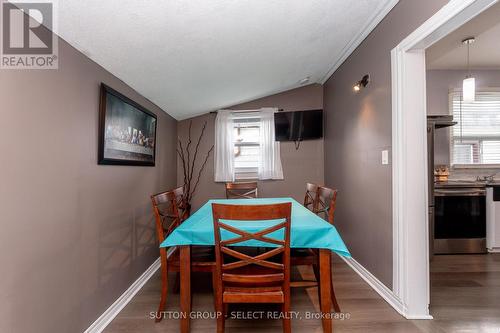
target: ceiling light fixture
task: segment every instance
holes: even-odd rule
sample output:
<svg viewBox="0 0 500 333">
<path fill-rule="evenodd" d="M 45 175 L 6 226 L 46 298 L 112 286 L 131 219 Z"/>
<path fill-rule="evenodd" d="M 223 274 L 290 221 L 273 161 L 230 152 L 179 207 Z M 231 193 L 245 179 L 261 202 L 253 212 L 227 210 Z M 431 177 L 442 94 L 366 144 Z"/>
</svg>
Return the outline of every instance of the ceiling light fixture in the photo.
<svg viewBox="0 0 500 333">
<path fill-rule="evenodd" d="M 308 77 L 306 77 L 300 80 L 299 83 L 301 85 L 307 84 L 310 80 L 310 79 L 309 75 Z"/>
<path fill-rule="evenodd" d="M 366 87 L 369 83 L 370 81 L 370 77 L 367 73 L 366 75 L 364 75 L 362 79 L 356 83 L 353 87 L 353 90 L 356 92 L 360 91 L 361 89 Z"/>
<path fill-rule="evenodd" d="M 475 42 L 475 37 L 470 37 L 463 40 L 462 43 L 467 46 L 467 69 L 468 73 L 463 82 L 463 102 L 470 103 L 475 101 L 475 78 L 471 76 L 470 65 L 470 45 Z"/>
</svg>

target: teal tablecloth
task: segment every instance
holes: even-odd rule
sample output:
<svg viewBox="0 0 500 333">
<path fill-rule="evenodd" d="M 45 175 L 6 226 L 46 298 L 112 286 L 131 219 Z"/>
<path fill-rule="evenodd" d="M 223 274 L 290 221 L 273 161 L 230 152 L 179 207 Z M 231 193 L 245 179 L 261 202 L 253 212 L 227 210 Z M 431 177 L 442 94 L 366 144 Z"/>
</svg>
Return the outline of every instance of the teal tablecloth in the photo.
<svg viewBox="0 0 500 333">
<path fill-rule="evenodd" d="M 259 204 L 271 204 L 288 202 L 292 202 L 291 235 L 291 248 L 315 248 L 328 249 L 341 255 L 350 258 L 350 254 L 342 239 L 334 226 L 313 213 L 292 198 L 260 198 L 258 199 L 220 199 L 210 200 L 172 232 L 159 247 L 168 247 L 180 245 L 214 245 L 214 237 L 212 211 L 211 203 L 246 205 Z M 243 222 L 231 221 L 230 224 L 247 231 L 254 232 L 261 230 L 274 224 L 273 221 L 261 221 Z M 258 246 L 260 245 L 249 240 L 249 242 L 237 244 L 243 246 Z M 268 236 L 277 236 L 281 232 L 279 231 Z M 230 235 L 222 235 L 223 239 Z"/>
</svg>

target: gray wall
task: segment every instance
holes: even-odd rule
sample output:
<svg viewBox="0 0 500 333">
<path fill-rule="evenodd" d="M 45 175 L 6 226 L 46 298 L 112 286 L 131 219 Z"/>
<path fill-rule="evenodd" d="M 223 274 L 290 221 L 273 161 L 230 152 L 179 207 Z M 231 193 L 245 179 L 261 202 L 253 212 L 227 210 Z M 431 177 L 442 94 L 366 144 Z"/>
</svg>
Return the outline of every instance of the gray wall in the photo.
<svg viewBox="0 0 500 333">
<path fill-rule="evenodd" d="M 469 72 L 461 70 L 428 70 L 426 75 L 427 87 L 427 113 L 430 115 L 445 115 L 449 114 L 449 93 L 451 89 L 462 88 L 462 81 Z M 435 153 L 435 165 L 443 164 L 450 165 L 450 128 L 441 129 L 436 132 Z M 476 79 L 476 86 L 478 89 L 490 87 L 500 87 L 500 70 L 473 70 L 472 73 Z"/>
<path fill-rule="evenodd" d="M 154 192 L 175 186 L 176 180 L 175 146 L 176 132 L 176 121 L 115 77 L 64 42 L 59 40 L 59 70 L 0 70 L 0 150 L 3 154 L 0 169 L 0 260 L 1 264 L 0 307 L 0 332 L 29 333 L 82 332 L 137 279 L 158 256 L 149 197 Z M 120 91 L 158 115 L 157 152 L 157 167 L 97 166 L 97 150 L 99 87 L 101 81 Z"/>
<path fill-rule="evenodd" d="M 305 182 L 323 183 L 324 177 L 324 163 L 323 140 L 303 141 L 297 151 L 293 142 L 281 142 L 281 157 L 284 173 L 284 180 L 276 181 L 271 180 L 265 181 L 259 181 L 259 195 L 263 197 L 276 197 L 291 196 L 298 200 L 303 201 Z M 231 107 L 229 109 L 255 109 L 263 107 L 277 107 L 289 111 L 316 109 L 321 109 L 323 105 L 323 86 L 315 84 L 295 89 Z M 214 183 L 214 164 L 212 155 L 209 160 L 202 176 L 198 190 L 192 202 L 194 210 L 198 208 L 210 198 L 221 198 L 225 196 L 224 183 Z M 186 142 L 189 121 L 193 120 L 192 136 L 197 138 L 204 121 L 208 119 L 208 127 L 200 151 L 205 153 L 214 142 L 214 126 L 215 114 L 206 114 L 201 116 L 178 122 L 178 135 L 182 141 Z M 178 164 L 178 184 L 182 184 L 182 167 Z"/>
<path fill-rule="evenodd" d="M 391 165 L 381 165 L 381 150 L 391 149 L 391 65 L 390 50 L 431 16 L 448 1 L 442 0 L 401 0 L 395 7 L 331 77 L 324 86 L 324 106 L 326 117 L 325 156 L 325 181 L 327 185 L 339 189 L 337 223 L 338 227 L 354 258 L 388 287 L 392 287 L 392 191 Z M 372 78 L 369 86 L 357 94 L 353 93 L 352 85 L 368 73 Z"/>
</svg>

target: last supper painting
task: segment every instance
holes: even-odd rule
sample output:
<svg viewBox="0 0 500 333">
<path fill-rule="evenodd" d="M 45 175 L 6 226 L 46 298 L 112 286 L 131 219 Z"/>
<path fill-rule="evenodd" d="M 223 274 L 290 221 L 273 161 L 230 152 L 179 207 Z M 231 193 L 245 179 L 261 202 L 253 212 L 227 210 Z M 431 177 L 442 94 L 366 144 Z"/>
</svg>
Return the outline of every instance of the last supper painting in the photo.
<svg viewBox="0 0 500 333">
<path fill-rule="evenodd" d="M 125 165 L 148 166 L 155 166 L 156 127 L 157 119 L 155 115 L 142 106 L 120 93 L 104 84 L 101 84 L 100 113 L 99 120 L 100 124 L 99 129 L 99 153 L 98 164 L 104 164 Z"/>
</svg>

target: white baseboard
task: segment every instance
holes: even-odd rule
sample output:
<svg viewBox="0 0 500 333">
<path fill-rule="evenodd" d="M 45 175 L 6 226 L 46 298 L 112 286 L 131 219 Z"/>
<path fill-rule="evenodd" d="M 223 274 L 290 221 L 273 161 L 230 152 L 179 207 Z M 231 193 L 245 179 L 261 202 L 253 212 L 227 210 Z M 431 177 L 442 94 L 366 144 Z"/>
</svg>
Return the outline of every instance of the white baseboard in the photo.
<svg viewBox="0 0 500 333">
<path fill-rule="evenodd" d="M 500 253 L 500 248 L 496 247 L 492 248 L 488 248 L 487 251 L 488 249 L 488 253 Z"/>
<path fill-rule="evenodd" d="M 418 316 L 408 315 L 404 317 L 409 320 L 430 320 L 434 319 L 432 315 L 422 315 Z"/>
<path fill-rule="evenodd" d="M 348 258 L 340 256 L 361 278 L 367 283 L 392 307 L 402 316 L 408 319 L 432 319 L 432 317 L 428 318 L 408 318 L 406 314 L 406 310 L 404 305 L 394 293 L 381 282 L 372 274 L 353 258 Z"/>
<path fill-rule="evenodd" d="M 85 329 L 84 333 L 99 333 L 103 331 L 106 327 L 119 313 L 130 301 L 151 277 L 160 267 L 160 257 L 127 289 L 127 290 L 86 330 Z"/>
<path fill-rule="evenodd" d="M 101 333 L 106 327 L 130 301 L 151 277 L 160 267 L 160 257 L 119 297 L 89 328 L 87 328 L 83 333 Z M 433 319 L 432 315 L 426 316 L 410 317 L 406 315 L 405 307 L 392 291 L 388 288 L 353 258 L 347 258 L 340 256 L 363 280 L 367 283 L 390 305 L 401 315 L 407 319 Z"/>
</svg>

